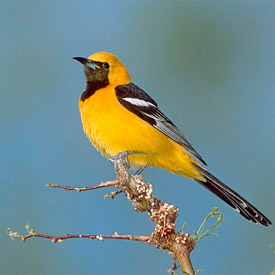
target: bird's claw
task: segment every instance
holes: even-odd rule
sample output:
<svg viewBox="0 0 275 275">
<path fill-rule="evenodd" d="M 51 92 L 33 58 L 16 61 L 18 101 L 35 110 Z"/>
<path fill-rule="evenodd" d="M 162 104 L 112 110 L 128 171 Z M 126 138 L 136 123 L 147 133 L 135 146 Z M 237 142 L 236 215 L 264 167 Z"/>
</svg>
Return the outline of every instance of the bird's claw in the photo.
<svg viewBox="0 0 275 275">
<path fill-rule="evenodd" d="M 130 164 L 128 159 L 128 155 L 131 154 L 127 151 L 124 151 L 119 153 L 115 156 L 111 158 L 110 159 L 114 166 L 116 173 L 119 169 L 118 170 L 117 160 L 119 160 L 122 165 L 128 170 L 130 168 Z"/>
</svg>

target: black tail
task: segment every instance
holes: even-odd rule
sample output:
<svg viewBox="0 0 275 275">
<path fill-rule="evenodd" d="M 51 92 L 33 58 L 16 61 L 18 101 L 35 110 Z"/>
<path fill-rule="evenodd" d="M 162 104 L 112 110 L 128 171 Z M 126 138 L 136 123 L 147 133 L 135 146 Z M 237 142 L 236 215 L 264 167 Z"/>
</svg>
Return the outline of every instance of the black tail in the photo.
<svg viewBox="0 0 275 275">
<path fill-rule="evenodd" d="M 206 181 L 202 181 L 196 180 L 198 182 L 225 202 L 233 208 L 249 221 L 256 223 L 260 223 L 263 225 L 267 226 L 272 224 L 270 220 L 252 205 L 246 200 L 230 188 L 224 184 L 211 174 L 204 169 L 194 164 L 194 165 L 201 173 L 205 177 Z"/>
</svg>

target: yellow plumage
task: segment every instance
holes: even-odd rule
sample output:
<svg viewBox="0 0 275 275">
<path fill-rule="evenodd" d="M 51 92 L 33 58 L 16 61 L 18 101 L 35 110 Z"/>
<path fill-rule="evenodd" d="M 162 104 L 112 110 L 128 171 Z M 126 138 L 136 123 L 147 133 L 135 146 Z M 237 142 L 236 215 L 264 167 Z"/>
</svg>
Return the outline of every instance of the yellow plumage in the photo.
<svg viewBox="0 0 275 275">
<path fill-rule="evenodd" d="M 183 176 L 200 179 L 199 173 L 191 163 L 198 163 L 187 151 L 187 150 L 172 140 L 168 138 L 162 133 L 120 105 L 116 97 L 114 87 L 109 86 L 97 91 L 94 95 L 83 102 L 80 99 L 79 105 L 84 130 L 87 135 L 97 150 L 108 157 L 112 157 L 124 151 L 144 153 L 129 155 L 128 158 L 132 167 L 148 165 L 166 169 L 171 172 L 179 174 Z"/>
<path fill-rule="evenodd" d="M 74 58 L 83 64 L 87 82 L 87 86 L 80 98 L 79 103 L 79 107 L 84 130 L 95 148 L 108 158 L 114 157 L 119 154 L 126 151 L 133 154 L 129 154 L 128 158 L 131 167 L 155 166 L 169 171 L 195 180 L 224 201 L 236 210 L 247 219 L 256 223 L 258 222 L 266 226 L 272 222 L 252 205 L 242 197 L 230 188 L 224 184 L 203 168 L 190 152 L 191 152 L 204 163 L 205 163 L 201 157 L 170 120 L 158 109 L 157 105 L 153 99 L 138 87 L 131 83 L 130 77 L 127 70 L 116 56 L 108 53 L 101 52 L 90 56 L 88 59 L 79 57 Z M 91 69 L 90 65 L 96 67 Z"/>
<path fill-rule="evenodd" d="M 124 151 L 143 153 L 130 155 L 128 157 L 131 167 L 145 166 L 146 165 L 158 167 L 189 178 L 204 179 L 191 163 L 198 163 L 187 150 L 155 128 L 125 108 L 118 102 L 115 91 L 116 86 L 130 83 L 130 77 L 126 69 L 119 60 L 112 55 L 105 53 L 98 53 L 89 57 L 88 59 L 103 62 L 108 61 L 111 65 L 109 77 L 110 84 L 108 86 L 98 90 L 89 98 L 83 102 L 80 98 L 79 105 L 84 131 L 97 150 L 107 157 L 112 157 Z"/>
</svg>

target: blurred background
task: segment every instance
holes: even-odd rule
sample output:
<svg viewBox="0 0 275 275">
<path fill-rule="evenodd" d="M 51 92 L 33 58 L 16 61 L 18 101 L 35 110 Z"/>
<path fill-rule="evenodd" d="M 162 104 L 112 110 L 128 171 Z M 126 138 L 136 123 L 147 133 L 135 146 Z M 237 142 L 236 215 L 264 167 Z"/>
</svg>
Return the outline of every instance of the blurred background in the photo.
<svg viewBox="0 0 275 275">
<path fill-rule="evenodd" d="M 78 99 L 85 86 L 83 70 L 80 64 L 71 58 L 75 56 L 87 57 L 98 51 L 106 51 L 116 54 L 128 68 L 133 82 L 145 90 L 158 102 L 161 109 L 179 128 L 208 163 L 208 168 L 211 172 L 254 204 L 275 223 L 275 157 L 275 52 L 274 19 L 275 1 L 222 1 L 216 2 L 128 1 L 0 1 L 0 30 L 1 34 L 0 57 L 0 103 L 0 210 L 0 273 L 13 274 L 66 274 L 96 273 L 101 274 L 166 274 L 173 263 L 168 254 L 144 243 L 121 241 L 111 241 L 68 240 L 56 245 L 45 239 L 30 239 L 25 243 L 12 239 L 6 234 L 8 227 L 25 235 L 24 225 L 28 222 L 33 229 L 41 233 L 56 235 L 73 234 L 112 234 L 115 230 L 120 234 L 133 234 L 148 235 L 155 229 L 147 214 L 135 213 L 131 205 L 124 196 L 119 196 L 114 200 L 103 198 L 110 189 L 78 193 L 44 187 L 49 182 L 62 185 L 81 186 L 93 185 L 106 180 L 115 179 L 114 170 L 110 163 L 95 150 L 83 133 L 78 108 Z M 225 217 L 220 227 L 215 230 L 220 236 L 203 238 L 191 255 L 195 270 L 202 268 L 204 274 L 269 274 L 275 267 L 275 256 L 270 247 L 275 241 L 274 225 L 267 228 L 248 222 L 217 198 L 193 181 L 150 167 L 143 174 L 145 180 L 153 184 L 155 196 L 180 208 L 177 224 L 178 230 L 186 222 L 186 232 L 193 233 L 214 206 L 218 206 Z"/>
</svg>

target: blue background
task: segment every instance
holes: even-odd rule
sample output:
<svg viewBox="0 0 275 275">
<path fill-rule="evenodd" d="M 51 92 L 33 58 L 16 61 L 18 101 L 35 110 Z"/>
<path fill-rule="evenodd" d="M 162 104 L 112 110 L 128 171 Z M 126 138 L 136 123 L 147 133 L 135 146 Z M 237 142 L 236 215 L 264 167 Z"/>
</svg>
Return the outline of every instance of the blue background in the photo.
<svg viewBox="0 0 275 275">
<path fill-rule="evenodd" d="M 208 169 L 214 174 L 253 203 L 275 223 L 275 189 L 274 185 L 275 147 L 275 69 L 274 2 L 223 1 L 219 2 L 90 1 L 84 2 L 1 1 L 0 6 L 0 30 L 1 34 L 0 57 L 0 103 L 0 210 L 0 273 L 37 273 L 158 274 L 167 274 L 166 270 L 171 267 L 171 259 L 166 253 L 144 243 L 121 241 L 109 241 L 69 240 L 57 245 L 43 239 L 31 239 L 24 243 L 10 239 L 6 233 L 7 227 L 24 234 L 24 226 L 28 220 L 32 228 L 41 233 L 59 235 L 69 233 L 112 234 L 115 230 L 120 234 L 150 234 L 154 227 L 146 214 L 135 213 L 127 199 L 121 195 L 114 200 L 103 200 L 104 195 L 109 189 L 78 193 L 44 187 L 49 182 L 63 185 L 82 186 L 92 185 L 114 178 L 114 168 L 91 145 L 83 133 L 78 108 L 78 99 L 85 86 L 82 67 L 71 58 L 77 56 L 87 57 L 96 51 L 108 51 L 117 55 L 127 67 L 132 77 L 132 81 L 144 89 L 158 102 L 161 109 L 182 131 L 208 163 Z M 154 194 L 163 201 L 177 205 L 180 209 L 177 228 L 187 221 L 187 232 L 197 229 L 204 218 L 214 206 L 218 206 L 226 217 L 217 231 L 220 237 L 209 237 L 200 241 L 191 256 L 195 269 L 202 268 L 205 274 L 266 274 L 274 269 L 275 257 L 269 246 L 275 242 L 275 231 L 273 226 L 267 228 L 249 223 L 206 190 L 193 181 L 151 167 L 144 172 L 144 179 L 154 185 Z"/>
</svg>

